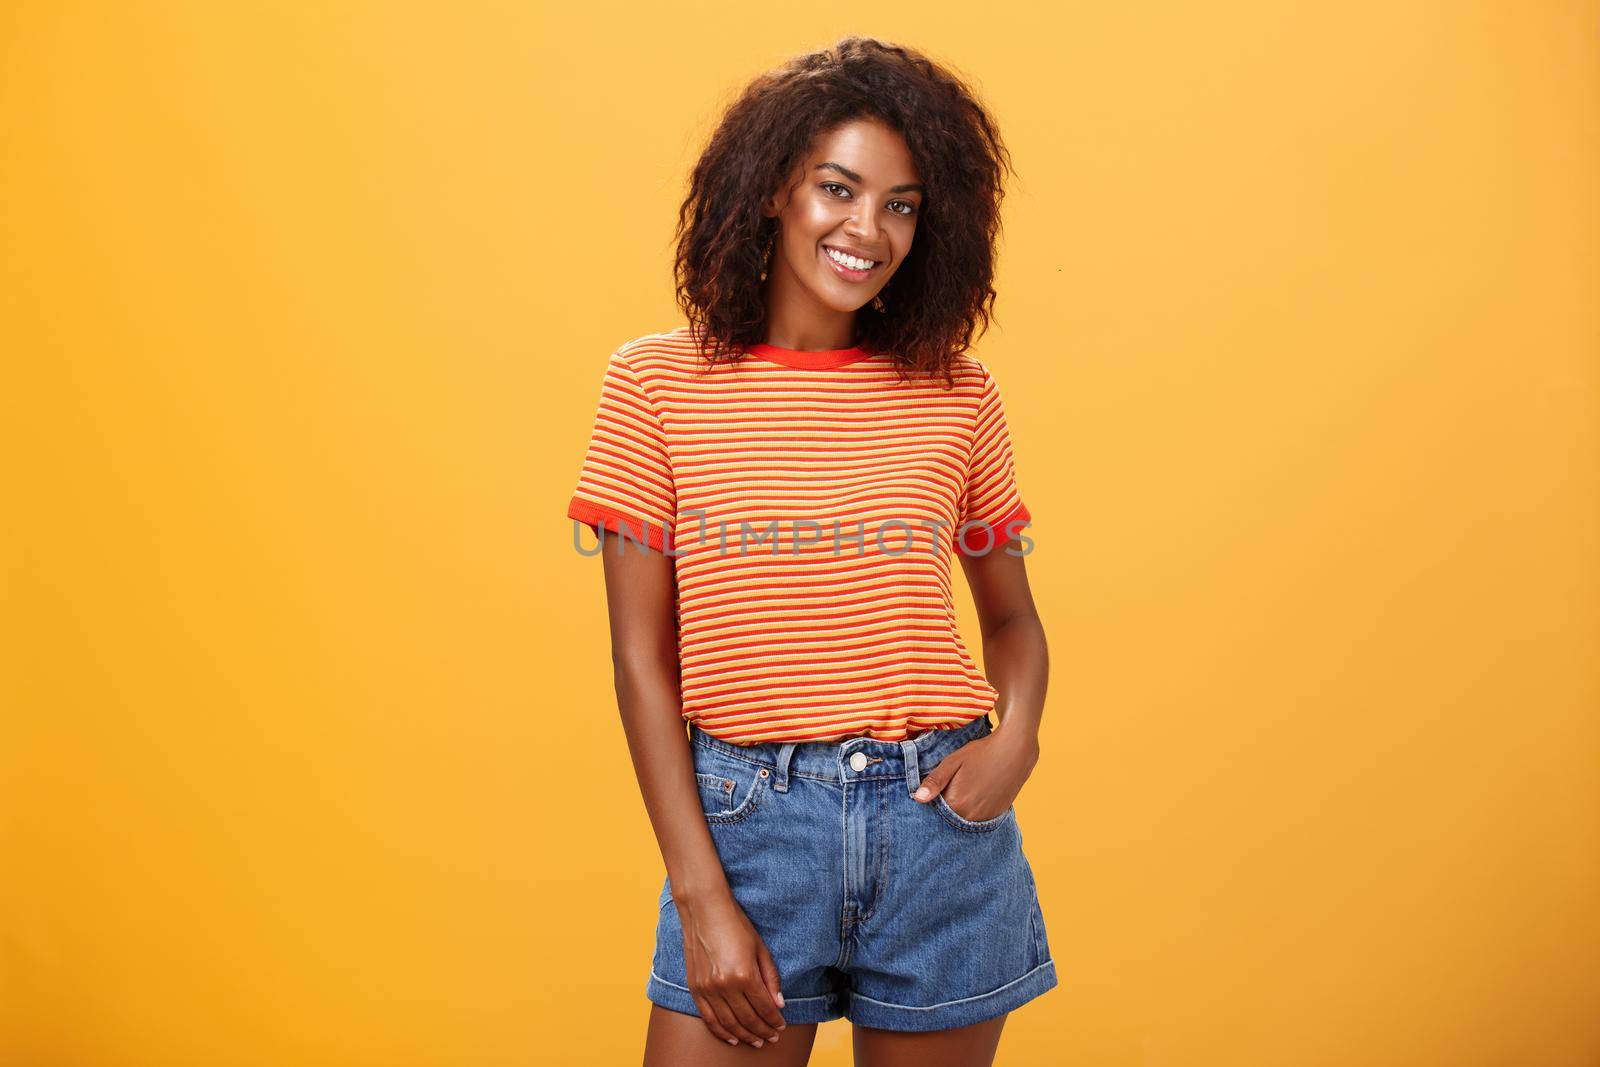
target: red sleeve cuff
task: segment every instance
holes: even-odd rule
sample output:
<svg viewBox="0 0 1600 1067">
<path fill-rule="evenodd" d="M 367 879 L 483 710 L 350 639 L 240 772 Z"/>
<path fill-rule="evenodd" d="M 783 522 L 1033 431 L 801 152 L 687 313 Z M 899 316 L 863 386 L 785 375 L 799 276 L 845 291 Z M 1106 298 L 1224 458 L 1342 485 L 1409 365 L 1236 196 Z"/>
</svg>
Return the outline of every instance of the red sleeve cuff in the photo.
<svg viewBox="0 0 1600 1067">
<path fill-rule="evenodd" d="M 632 539 L 635 544 L 642 541 L 650 548 L 660 552 L 666 552 L 666 530 L 662 524 L 639 516 L 626 514 L 574 495 L 567 510 L 568 517 L 589 526 L 599 538 L 601 528 Z"/>
<path fill-rule="evenodd" d="M 1011 513 L 995 521 L 968 519 L 968 524 L 956 541 L 957 550 L 966 555 L 983 555 L 1001 548 L 1010 540 L 1016 537 L 1022 528 L 1032 523 L 1031 514 L 1020 500 Z"/>
</svg>

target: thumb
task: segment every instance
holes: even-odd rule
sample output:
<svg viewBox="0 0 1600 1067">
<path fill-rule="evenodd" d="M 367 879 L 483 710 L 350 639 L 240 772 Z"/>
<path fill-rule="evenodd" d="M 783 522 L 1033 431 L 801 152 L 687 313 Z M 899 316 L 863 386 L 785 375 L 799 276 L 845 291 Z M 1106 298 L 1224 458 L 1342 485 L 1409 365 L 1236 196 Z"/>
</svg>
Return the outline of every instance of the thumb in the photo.
<svg viewBox="0 0 1600 1067">
<path fill-rule="evenodd" d="M 918 801 L 928 801 L 939 794 L 954 774 L 958 766 L 957 762 L 949 757 L 939 763 L 932 771 L 922 777 L 919 787 L 913 795 Z"/>
<path fill-rule="evenodd" d="M 780 977 L 775 962 L 764 942 L 759 944 L 757 953 L 759 969 L 763 980 L 774 1002 L 780 1009 L 784 1007 L 784 999 L 781 992 Z"/>
</svg>

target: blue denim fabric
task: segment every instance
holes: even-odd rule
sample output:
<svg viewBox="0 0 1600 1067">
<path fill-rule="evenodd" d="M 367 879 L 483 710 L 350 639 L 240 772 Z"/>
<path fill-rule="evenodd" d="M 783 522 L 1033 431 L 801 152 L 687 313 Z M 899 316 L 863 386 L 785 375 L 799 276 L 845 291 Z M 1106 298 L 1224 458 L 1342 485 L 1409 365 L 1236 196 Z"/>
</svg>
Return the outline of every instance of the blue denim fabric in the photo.
<svg viewBox="0 0 1600 1067">
<path fill-rule="evenodd" d="M 777 963 L 788 1023 L 813 1023 L 843 1017 L 861 1025 L 892 1030 L 927 1031 L 967 1025 L 1008 1012 L 1058 984 L 1032 873 L 1014 807 L 991 820 L 968 821 L 939 796 L 927 804 L 912 799 L 921 777 L 957 748 L 992 731 L 986 714 L 959 728 L 927 731 L 901 743 L 859 737 L 839 742 L 732 745 L 691 726 L 691 749 L 705 816 L 734 897 L 753 923 Z M 682 929 L 668 879 L 660 894 L 656 946 L 645 994 L 654 1004 L 698 1016 L 686 982 Z"/>
</svg>

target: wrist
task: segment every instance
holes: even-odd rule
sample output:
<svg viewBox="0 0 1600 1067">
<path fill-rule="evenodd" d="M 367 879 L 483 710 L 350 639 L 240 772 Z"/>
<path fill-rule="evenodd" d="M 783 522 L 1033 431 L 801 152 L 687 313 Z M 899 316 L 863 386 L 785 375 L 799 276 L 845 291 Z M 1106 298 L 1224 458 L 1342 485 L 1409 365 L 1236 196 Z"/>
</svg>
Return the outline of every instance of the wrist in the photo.
<svg viewBox="0 0 1600 1067">
<path fill-rule="evenodd" d="M 1037 758 L 1040 752 L 1040 740 L 1037 727 L 1014 722 L 1008 725 L 1003 724 L 991 733 L 990 739 L 997 747 Z"/>
<path fill-rule="evenodd" d="M 718 879 L 709 879 L 685 883 L 681 889 L 674 883 L 672 896 L 680 911 L 693 911 L 732 898 L 731 890 L 725 877 Z"/>
</svg>

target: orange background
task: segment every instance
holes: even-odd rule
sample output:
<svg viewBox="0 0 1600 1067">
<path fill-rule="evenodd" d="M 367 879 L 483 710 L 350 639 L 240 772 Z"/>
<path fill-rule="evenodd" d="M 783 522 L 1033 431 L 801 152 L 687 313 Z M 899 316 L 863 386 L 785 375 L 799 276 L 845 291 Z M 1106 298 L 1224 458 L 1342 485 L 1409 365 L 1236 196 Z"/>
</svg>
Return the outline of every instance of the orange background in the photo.
<svg viewBox="0 0 1600 1067">
<path fill-rule="evenodd" d="M 998 327 L 977 345 L 1003 384 L 1036 548 L 1028 564 L 1053 651 L 1043 759 L 1017 804 L 1063 984 L 1010 1019 L 999 1062 L 1124 1067 L 1576 1067 L 1600 1061 L 1600 203 L 1600 71 L 1593 5 L 1461 3 L 1017 6 L 932 2 L 904 12 L 738 5 L 20 3 L 0 12 L 0 294 L 7 441 L 0 810 L 0 1061 L 7 1065 L 479 1065 L 638 1062 L 660 864 L 614 710 L 600 564 L 577 556 L 565 515 L 610 349 L 678 322 L 668 274 L 672 216 L 699 142 L 742 81 L 788 55 L 857 31 L 906 41 L 968 72 L 1000 118 L 1022 174 L 1006 204 Z M 848 1063 L 848 1025 L 824 1026 L 814 1064 Z"/>
</svg>

